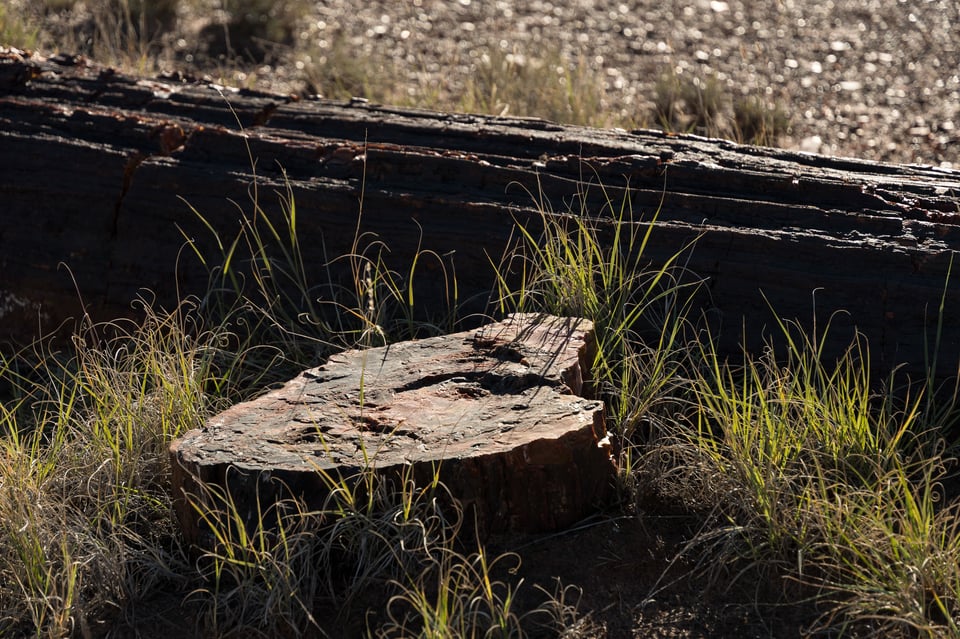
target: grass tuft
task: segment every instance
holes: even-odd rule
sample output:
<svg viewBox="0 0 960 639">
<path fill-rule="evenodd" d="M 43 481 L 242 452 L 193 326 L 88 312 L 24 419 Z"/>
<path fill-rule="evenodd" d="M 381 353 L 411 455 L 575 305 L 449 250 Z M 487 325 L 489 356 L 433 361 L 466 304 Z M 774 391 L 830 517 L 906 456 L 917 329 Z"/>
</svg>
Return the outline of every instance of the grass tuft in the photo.
<svg viewBox="0 0 960 639">
<path fill-rule="evenodd" d="M 38 22 L 30 16 L 17 11 L 5 4 L 0 4 L 0 42 L 4 46 L 9 46 L 29 50 L 35 49 L 40 41 L 41 28 Z"/>
<path fill-rule="evenodd" d="M 957 496 L 943 493 L 949 469 L 957 464 L 943 440 L 944 426 L 937 414 L 923 415 L 924 393 L 877 391 L 869 376 L 869 349 L 861 337 L 856 337 L 845 354 L 833 362 L 825 361 L 821 348 L 827 333 L 810 336 L 783 322 L 778 342 L 787 346 L 778 356 L 772 345 L 760 356 L 745 355 L 737 366 L 724 361 L 708 346 L 700 350 L 689 393 L 694 400 L 688 426 L 681 420 L 670 425 L 650 454 L 668 494 L 703 512 L 708 524 L 693 545 L 713 559 L 704 561 L 713 580 L 728 582 L 759 571 L 781 580 L 786 598 L 788 581 L 799 583 L 824 611 L 817 624 L 828 633 L 854 627 L 884 636 L 939 636 L 955 632 L 957 605 Z"/>
<path fill-rule="evenodd" d="M 604 124 L 601 105 L 604 87 L 584 59 L 570 60 L 558 51 L 546 51 L 541 57 L 518 51 L 506 52 L 499 48 L 490 48 L 481 53 L 475 66 L 475 73 L 468 79 L 464 93 L 459 103 L 450 106 L 457 110 L 497 115 L 536 116 L 559 122 L 600 126 Z"/>
<path fill-rule="evenodd" d="M 790 130 L 790 116 L 779 103 L 769 104 L 758 96 L 733 99 L 731 105 L 725 95 L 724 88 L 716 77 L 709 75 L 702 77 L 690 76 L 670 71 L 660 76 L 654 87 L 652 118 L 657 125 L 669 132 L 693 133 L 711 137 L 725 137 L 747 144 L 773 146 Z"/>
<path fill-rule="evenodd" d="M 720 82 L 714 76 L 690 77 L 674 72 L 662 74 L 654 88 L 654 121 L 667 131 L 676 132 L 693 132 L 701 135 L 716 136 L 721 130 L 722 126 L 720 121 L 723 93 Z"/>
<path fill-rule="evenodd" d="M 217 332 L 204 332 L 187 320 L 189 303 L 168 315 L 160 315 L 144 304 L 145 319 L 139 324 L 116 323 L 84 328 L 75 339 L 73 352 L 60 352 L 44 341 L 5 360 L 3 370 L 11 379 L 12 396 L 3 403 L 3 462 L 0 466 L 0 513 L 4 532 L 0 548 L 0 605 L 4 627 L 61 637 L 129 610 L 151 589 L 167 582 L 162 566 L 168 563 L 175 546 L 167 482 L 166 445 L 173 436 L 200 423 L 203 415 L 220 402 L 207 394 L 205 380 L 216 377 Z"/>
<path fill-rule="evenodd" d="M 734 119 L 733 136 L 738 142 L 764 146 L 776 146 L 780 138 L 790 131 L 790 116 L 780 103 L 775 103 L 771 106 L 766 103 L 759 97 L 747 97 L 733 102 Z"/>
<path fill-rule="evenodd" d="M 530 608 L 518 556 L 461 537 L 460 510 L 438 475 L 415 482 L 410 467 L 392 477 L 376 470 L 376 451 L 364 450 L 366 467 L 347 477 L 321 471 L 327 495 L 260 503 L 258 494 L 234 494 L 229 474 L 225 487 L 204 486 L 191 500 L 208 533 L 201 549 L 186 549 L 174 522 L 166 454 L 170 440 L 232 402 L 247 398 L 340 347 L 376 345 L 451 329 L 457 321 L 456 274 L 448 256 L 424 248 L 404 267 L 391 264 L 387 244 L 362 230 L 362 203 L 351 251 L 313 268 L 297 237 L 299 215 L 292 186 L 280 194 L 278 211 L 266 211 L 254 184 L 250 205 L 233 237 L 216 237 L 215 255 L 195 254 L 210 268 L 209 294 L 165 312 L 140 299 L 141 320 L 80 326 L 69 345 L 45 339 L 0 359 L 0 634 L 87 637 L 125 629 L 152 596 L 173 594 L 201 636 L 302 636 L 334 633 L 350 624 L 352 634 L 382 637 L 590 636 L 600 632 L 590 614 L 579 615 L 575 586 L 554 589 L 541 606 Z M 809 626 L 830 635 L 940 637 L 960 635 L 960 534 L 956 450 L 944 436 L 955 417 L 956 397 L 933 388 L 934 371 L 917 385 L 872 380 L 869 344 L 857 335 L 839 358 L 826 359 L 824 348 L 831 325 L 806 333 L 795 323 L 781 320 L 765 351 L 727 360 L 689 314 L 699 280 L 683 270 L 683 252 L 651 267 L 658 212 L 638 213 L 628 189 L 581 180 L 566 209 L 557 211 L 540 198 L 538 215 L 517 224 L 515 244 L 495 267 L 495 314 L 528 310 L 587 317 L 597 326 L 592 385 L 608 405 L 624 477 L 644 509 L 666 504 L 694 522 L 700 531 L 683 552 L 705 586 L 736 584 L 756 575 L 817 607 Z M 441 275 L 449 306 L 426 323 L 416 283 L 428 264 Z"/>
<path fill-rule="evenodd" d="M 589 318 L 595 323 L 597 344 L 591 382 L 610 405 L 613 421 L 628 438 L 639 419 L 670 390 L 680 369 L 687 325 L 685 319 L 699 282 L 694 278 L 683 281 L 682 250 L 657 268 L 649 268 L 645 252 L 654 233 L 658 210 L 645 221 L 635 214 L 629 188 L 619 189 L 620 199 L 604 186 L 583 182 L 573 204 L 567 211 L 555 212 L 548 201 L 539 200 L 540 219 L 517 226 L 519 239 L 498 268 L 499 303 L 501 311 L 535 311 Z M 600 190 L 600 210 L 590 210 L 591 189 Z"/>
<path fill-rule="evenodd" d="M 522 584 L 522 579 L 514 585 L 491 577 L 501 563 L 513 563 L 506 571 L 515 573 L 520 560 L 514 554 L 501 555 L 491 560 L 482 548 L 476 552 L 465 556 L 457 552 L 441 550 L 434 555 L 426 569 L 409 583 L 401 585 L 399 594 L 391 598 L 388 609 L 389 621 L 376 635 L 381 638 L 418 636 L 426 638 L 455 637 L 523 637 L 522 616 L 514 610 L 516 591 Z"/>
</svg>

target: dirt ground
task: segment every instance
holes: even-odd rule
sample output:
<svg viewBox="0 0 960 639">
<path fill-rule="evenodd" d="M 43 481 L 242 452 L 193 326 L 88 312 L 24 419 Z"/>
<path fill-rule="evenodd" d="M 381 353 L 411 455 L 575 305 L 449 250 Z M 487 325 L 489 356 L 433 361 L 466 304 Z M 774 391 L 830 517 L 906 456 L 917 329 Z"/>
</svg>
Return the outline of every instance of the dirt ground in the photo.
<svg viewBox="0 0 960 639">
<path fill-rule="evenodd" d="M 616 639 L 639 638 L 757 638 L 802 636 L 804 626 L 811 623 L 816 612 L 808 606 L 769 599 L 760 589 L 779 590 L 775 584 L 748 577 L 731 584 L 723 573 L 712 584 L 693 551 L 683 552 L 694 533 L 694 520 L 682 515 L 642 514 L 591 526 L 542 541 L 534 541 L 518 551 L 523 558 L 522 573 L 531 581 L 545 586 L 557 581 L 580 588 L 578 637 Z"/>
<path fill-rule="evenodd" d="M 759 575 L 746 571 L 734 581 L 738 566 L 698 566 L 698 553 L 687 545 L 695 534 L 696 519 L 683 515 L 647 514 L 626 516 L 614 514 L 550 536 L 504 540 L 486 546 L 491 558 L 502 552 L 516 553 L 520 561 L 502 561 L 502 566 L 517 567 L 515 574 L 496 575 L 515 587 L 518 597 L 516 608 L 522 614 L 545 604 L 548 594 L 560 600 L 566 608 L 566 639 L 783 639 L 810 636 L 820 613 L 812 604 L 803 601 L 801 589 L 778 581 L 776 575 Z M 118 627 L 98 629 L 110 636 L 135 636 L 147 639 L 195 636 L 195 623 L 181 593 L 168 593 L 140 603 L 135 617 Z M 346 619 L 334 619 L 338 611 L 320 609 L 314 612 L 325 633 L 305 636 L 359 638 L 386 621 L 382 592 L 376 592 L 354 605 Z M 556 628 L 537 629 L 542 617 L 533 615 L 524 624 L 533 639 L 556 638 Z"/>
</svg>

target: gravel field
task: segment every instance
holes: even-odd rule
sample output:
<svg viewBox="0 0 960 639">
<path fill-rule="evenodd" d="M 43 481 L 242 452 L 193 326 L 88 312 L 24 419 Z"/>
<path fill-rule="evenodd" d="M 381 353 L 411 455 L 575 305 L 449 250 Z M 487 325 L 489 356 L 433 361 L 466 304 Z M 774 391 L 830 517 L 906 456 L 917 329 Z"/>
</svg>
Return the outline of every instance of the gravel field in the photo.
<svg viewBox="0 0 960 639">
<path fill-rule="evenodd" d="M 505 0 L 423 0 L 358 2 L 326 0 L 317 4 L 315 17 L 302 37 L 321 46 L 343 41 L 357 55 L 378 55 L 394 60 L 398 74 L 422 83 L 425 77 L 441 88 L 467 75 L 482 51 L 494 48 L 529 58 L 559 49 L 572 60 L 582 60 L 605 84 L 604 104 L 623 121 L 650 126 L 655 82 L 666 72 L 701 78 L 713 76 L 725 87 L 726 97 L 761 95 L 771 103 L 778 102 L 791 114 L 792 131 L 779 145 L 826 154 L 960 169 L 960 3 L 956 0 L 672 0 L 581 0 L 564 2 Z"/>
</svg>

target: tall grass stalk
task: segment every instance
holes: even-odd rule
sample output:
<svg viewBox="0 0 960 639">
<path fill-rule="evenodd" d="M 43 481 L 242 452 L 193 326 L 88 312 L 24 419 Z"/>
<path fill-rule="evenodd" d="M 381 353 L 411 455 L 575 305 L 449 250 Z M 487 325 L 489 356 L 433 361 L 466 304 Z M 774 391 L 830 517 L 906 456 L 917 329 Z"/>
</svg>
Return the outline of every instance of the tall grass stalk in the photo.
<svg viewBox="0 0 960 639">
<path fill-rule="evenodd" d="M 574 206 L 557 213 L 543 197 L 538 199 L 539 221 L 517 224 L 519 239 L 516 246 L 501 263 L 497 273 L 500 310 L 536 311 L 589 318 L 595 322 L 597 346 L 592 369 L 594 389 L 608 401 L 616 424 L 628 435 L 639 418 L 676 383 L 685 344 L 686 319 L 698 281 L 683 281 L 682 257 L 692 244 L 653 268 L 645 254 L 655 230 L 658 210 L 648 220 L 636 219 L 629 187 L 622 190 L 622 198 L 617 202 L 605 186 L 581 182 Z M 600 189 L 602 205 L 599 210 L 589 210 L 589 190 Z"/>
<path fill-rule="evenodd" d="M 321 514 L 304 510 L 296 500 L 264 505 L 256 495 L 256 512 L 252 514 L 253 528 L 250 527 L 251 514 L 238 508 L 229 490 L 205 485 L 203 496 L 191 496 L 193 505 L 213 540 L 212 546 L 203 553 L 200 564 L 202 583 L 188 598 L 199 603 L 201 628 L 215 636 L 231 634 L 238 636 L 297 636 L 320 629 L 312 613 L 314 602 L 322 586 L 321 573 L 315 566 L 317 538 L 315 531 L 322 518 Z"/>
<path fill-rule="evenodd" d="M 821 568 L 811 579 L 833 604 L 820 621 L 825 628 L 841 628 L 848 624 L 871 627 L 874 636 L 897 637 L 931 637 L 958 636 L 960 628 L 960 504 L 955 497 L 946 502 L 941 483 L 945 477 L 944 459 L 923 454 L 914 456 L 891 468 L 877 468 L 875 485 L 858 489 L 843 487 L 808 502 L 806 509 L 814 525 L 824 532 L 811 553 L 812 562 Z"/>
<path fill-rule="evenodd" d="M 401 585 L 401 593 L 391 598 L 388 610 L 390 622 L 377 633 L 379 638 L 416 636 L 425 639 L 468 639 L 485 637 L 516 638 L 527 636 L 522 623 L 523 615 L 514 610 L 516 591 L 522 584 L 522 579 L 513 584 L 498 580 L 493 575 L 499 568 L 498 563 L 513 562 L 507 572 L 515 572 L 520 561 L 516 555 L 506 554 L 490 560 L 483 548 L 466 556 L 449 549 L 443 549 L 436 553 L 426 571 L 414 576 L 406 583 Z"/>
<path fill-rule="evenodd" d="M 712 489 L 698 496 L 719 519 L 694 542 L 702 549 L 725 558 L 713 565 L 739 566 L 732 578 L 757 570 L 801 583 L 826 611 L 819 623 L 827 631 L 854 627 L 873 636 L 942 635 L 955 632 L 957 621 L 957 552 L 960 547 L 956 495 L 947 502 L 942 485 L 955 461 L 946 451 L 940 422 L 920 410 L 926 406 L 924 393 L 894 392 L 891 384 L 879 391 L 870 378 L 869 348 L 858 334 L 843 355 L 829 361 L 823 351 L 830 325 L 820 333 L 803 333 L 793 323 L 780 322 L 776 349 L 772 344 L 759 356 L 746 355 L 735 365 L 720 357 L 710 342 L 699 350 L 700 366 L 694 368 L 691 397 L 695 398 L 690 429 L 679 422 L 669 439 L 674 461 L 673 481 L 687 482 L 690 493 L 704 489 L 703 477 L 709 477 Z"/>
<path fill-rule="evenodd" d="M 219 252 L 207 256 L 182 228 L 181 232 L 196 256 L 209 270 L 210 285 L 201 310 L 215 322 L 228 327 L 239 340 L 234 350 L 245 355 L 238 362 L 248 379 L 247 386 L 258 387 L 287 379 L 303 367 L 317 364 L 320 358 L 345 347 L 385 345 L 389 341 L 432 334 L 451 329 L 456 323 L 459 302 L 454 265 L 434 251 L 419 246 L 405 271 L 390 265 L 388 245 L 379 237 L 363 230 L 363 198 L 359 201 L 356 226 L 350 250 L 342 256 L 306 255 L 298 240 L 298 212 L 293 185 L 284 172 L 284 192 L 277 194 L 279 213 L 272 213 L 265 205 L 256 175 L 250 187 L 249 209 L 238 206 L 241 216 L 236 234 L 227 242 L 202 213 L 193 209 L 194 214 L 211 235 Z M 419 270 L 426 262 L 435 262 L 442 279 L 447 307 L 435 309 L 429 321 L 416 305 L 416 286 L 421 276 Z M 251 167 L 257 166 L 251 154 Z"/>
<path fill-rule="evenodd" d="M 72 350 L 60 352 L 44 341 L 4 361 L 5 374 L 12 376 L 13 396 L 2 408 L 2 463 L 0 467 L 0 519 L 4 535 L 0 539 L 0 622 L 8 631 L 43 636 L 64 636 L 129 609 L 145 594 L 144 589 L 163 581 L 164 567 L 176 553 L 167 483 L 166 444 L 182 430 L 196 426 L 217 401 L 207 395 L 207 381 L 217 378 L 218 335 L 188 324 L 186 305 L 165 316 L 144 305 L 144 322 L 87 326 L 76 335 Z"/>
</svg>

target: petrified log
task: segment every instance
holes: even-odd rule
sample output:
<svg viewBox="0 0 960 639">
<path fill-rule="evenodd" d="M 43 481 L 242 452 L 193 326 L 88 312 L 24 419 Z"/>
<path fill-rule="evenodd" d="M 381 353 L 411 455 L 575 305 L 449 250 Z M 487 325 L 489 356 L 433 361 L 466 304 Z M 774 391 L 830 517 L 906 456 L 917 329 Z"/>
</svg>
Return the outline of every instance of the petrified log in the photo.
<svg viewBox="0 0 960 639">
<path fill-rule="evenodd" d="M 960 173 L 921 166 L 897 166 L 742 146 L 723 141 L 645 131 L 597 130 L 536 120 L 447 114 L 238 91 L 175 79 L 137 79 L 72 57 L 46 59 L 11 51 L 0 54 L 0 204 L 0 334 L 24 337 L 36 331 L 38 312 L 51 324 L 78 313 L 80 299 L 94 320 L 124 314 L 139 289 L 151 289 L 165 305 L 179 294 L 202 293 L 208 274 L 183 246 L 186 236 L 207 256 L 217 251 L 211 234 L 183 201 L 191 203 L 222 238 L 232 238 L 255 173 L 262 207 L 271 216 L 280 212 L 270 199 L 289 188 L 297 203 L 299 236 L 308 271 L 324 272 L 333 256 L 350 252 L 363 194 L 362 228 L 387 240 L 398 271 L 406 271 L 418 247 L 454 261 L 461 299 L 487 300 L 494 279 L 490 262 L 503 254 L 518 222 L 536 231 L 542 202 L 607 220 L 630 190 L 630 211 L 639 224 L 657 223 L 645 256 L 655 268 L 698 239 L 681 260 L 693 277 L 705 278 L 699 308 L 721 327 L 720 348 L 734 354 L 743 342 L 755 349 L 777 316 L 819 322 L 840 309 L 824 353 L 836 353 L 848 343 L 853 325 L 869 337 L 873 364 L 883 373 L 901 363 L 920 376 L 941 319 L 940 373 L 955 373 L 960 352 L 960 296 L 946 276 L 959 241 Z M 443 305 L 443 291 L 426 277 L 417 299 L 430 312 Z"/>
<path fill-rule="evenodd" d="M 282 498 L 295 498 L 308 509 L 321 509 L 334 484 L 352 481 L 368 468 L 391 479 L 412 478 L 422 487 L 430 484 L 435 474 L 465 510 L 465 521 L 480 534 L 513 531 L 546 531 L 566 527 L 593 512 L 611 493 L 615 470 L 606 436 L 602 402 L 586 397 L 594 349 L 592 322 L 582 319 L 520 314 L 476 330 L 372 349 L 346 351 L 262 397 L 233 406 L 173 443 L 170 450 L 177 512 L 187 539 L 205 546 L 203 521 L 190 503 L 213 493 L 230 495 L 247 524 Z"/>
</svg>

